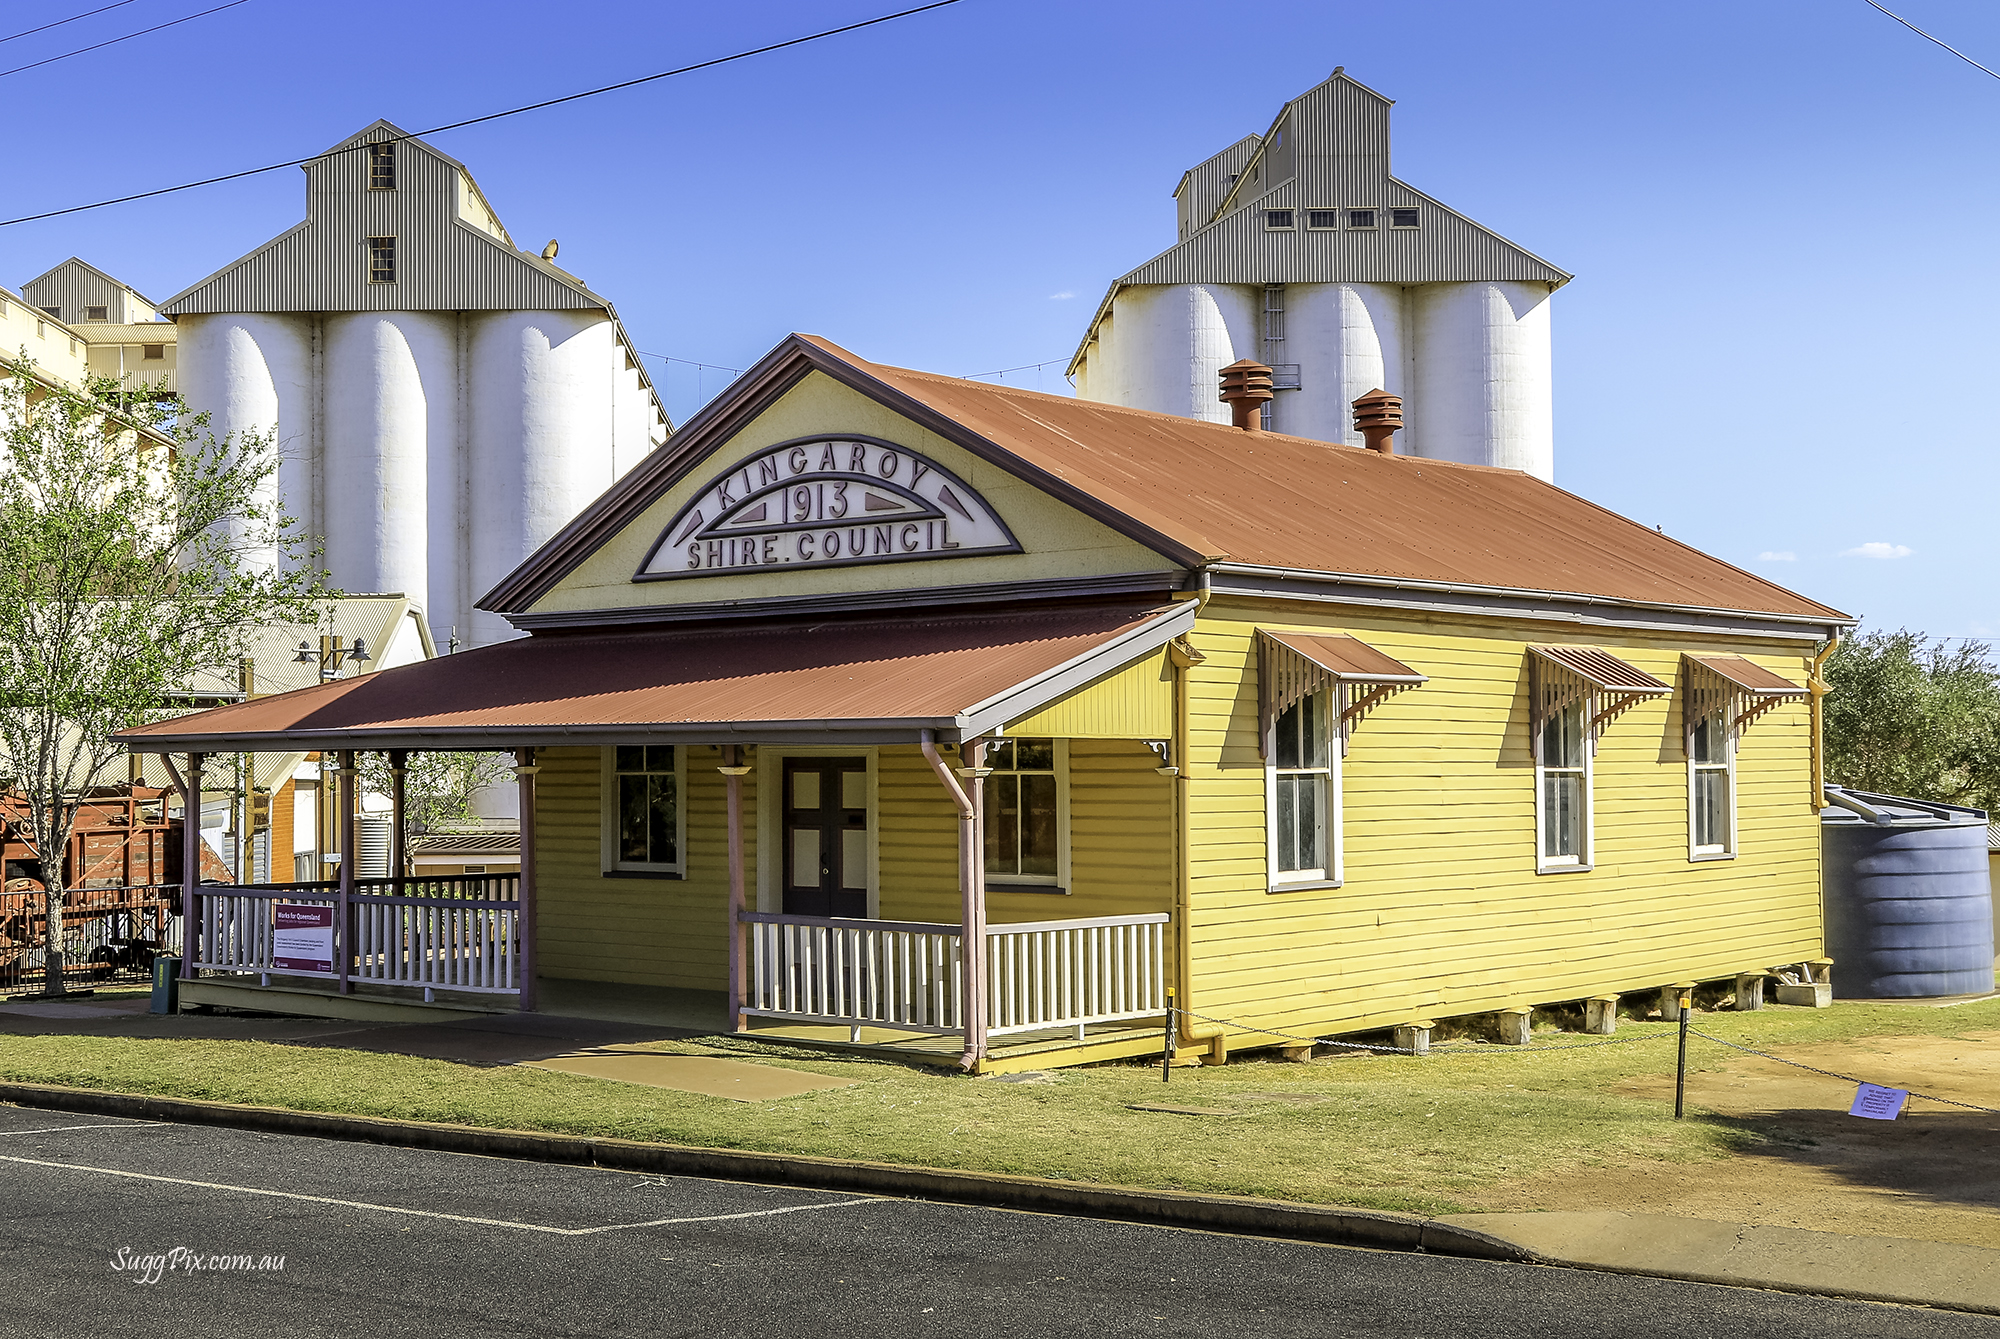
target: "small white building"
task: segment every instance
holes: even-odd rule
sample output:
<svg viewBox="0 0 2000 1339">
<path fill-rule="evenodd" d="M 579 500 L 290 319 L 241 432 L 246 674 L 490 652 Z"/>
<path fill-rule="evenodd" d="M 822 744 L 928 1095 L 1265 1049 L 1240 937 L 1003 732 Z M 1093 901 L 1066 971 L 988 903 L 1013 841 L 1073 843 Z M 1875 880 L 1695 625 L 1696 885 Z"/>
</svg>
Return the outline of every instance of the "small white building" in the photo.
<svg viewBox="0 0 2000 1339">
<path fill-rule="evenodd" d="M 402 593 L 424 610 L 438 647 L 483 645 L 517 635 L 505 619 L 475 611 L 472 603 L 664 439 L 671 427 L 611 302 L 554 263 L 554 241 L 538 255 L 519 250 L 464 165 L 380 120 L 306 164 L 306 220 L 160 305 L 179 326 L 179 386 L 188 408 L 209 413 L 214 432 L 275 431 L 283 455 L 276 486 L 289 511 L 322 543 L 332 582 L 346 590 Z"/>
<path fill-rule="evenodd" d="M 1337 69 L 1329 79 L 1284 105 L 1265 134 L 1245 137 L 1186 172 L 1176 191 L 1177 244 L 1112 283 L 1070 365 L 1070 376 L 1081 398 L 1220 422 L 1231 416 L 1217 399 L 1218 369 L 1245 357 L 1273 366 L 1277 395 L 1267 412 L 1270 430 L 1359 446 L 1349 406 L 1356 397 L 1378 388 L 1406 398 L 1399 450 L 1413 455 L 1521 469 L 1548 480 L 1553 474 L 1549 296 L 1572 276 L 1394 177 L 1389 166 L 1389 101 Z"/>
</svg>

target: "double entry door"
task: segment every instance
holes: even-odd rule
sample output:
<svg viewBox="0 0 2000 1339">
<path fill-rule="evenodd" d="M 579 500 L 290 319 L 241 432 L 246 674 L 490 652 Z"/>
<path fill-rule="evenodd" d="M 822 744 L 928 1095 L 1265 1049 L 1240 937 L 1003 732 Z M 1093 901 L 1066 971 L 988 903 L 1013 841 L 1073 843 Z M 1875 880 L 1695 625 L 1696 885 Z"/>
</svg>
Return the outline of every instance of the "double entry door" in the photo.
<svg viewBox="0 0 2000 1339">
<path fill-rule="evenodd" d="M 784 914 L 822 917 L 865 918 L 868 914 L 868 837 L 867 760 L 862 757 L 786 758 L 783 765 Z"/>
</svg>

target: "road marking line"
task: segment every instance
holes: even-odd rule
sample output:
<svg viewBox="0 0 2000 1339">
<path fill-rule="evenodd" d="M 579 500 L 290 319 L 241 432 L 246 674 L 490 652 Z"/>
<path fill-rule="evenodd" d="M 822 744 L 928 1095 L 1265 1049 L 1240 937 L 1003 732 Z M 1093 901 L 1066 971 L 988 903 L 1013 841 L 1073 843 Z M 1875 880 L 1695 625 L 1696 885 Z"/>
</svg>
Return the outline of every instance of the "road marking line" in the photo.
<svg viewBox="0 0 2000 1339">
<path fill-rule="evenodd" d="M 0 1135 L 19 1135 L 101 1129 L 130 1129 L 156 1127 L 168 1124 L 168 1122 L 132 1122 L 128 1123 L 106 1123 L 57 1127 L 44 1127 L 21 1130 L 7 1129 L 0 1129 Z"/>
<path fill-rule="evenodd" d="M 879 1198 L 854 1199 L 734 1213 L 664 1219 L 584 1228 L 565 1228 L 506 1220 L 498 1220 L 259 1188 L 216 1183 L 98 1167 L 11 1156 L 0 1156 L 0 1162 L 4 1162 L 86 1172 L 155 1182 L 441 1220 L 575 1237 L 641 1228 L 734 1220 L 887 1202 Z"/>
</svg>

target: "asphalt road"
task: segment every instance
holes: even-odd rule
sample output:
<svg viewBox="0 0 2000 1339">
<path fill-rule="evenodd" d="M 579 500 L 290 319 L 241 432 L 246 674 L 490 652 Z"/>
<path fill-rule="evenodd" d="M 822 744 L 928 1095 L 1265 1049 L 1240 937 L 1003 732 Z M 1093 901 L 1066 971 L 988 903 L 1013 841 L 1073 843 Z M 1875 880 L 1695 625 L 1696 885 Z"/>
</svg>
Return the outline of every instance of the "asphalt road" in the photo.
<svg viewBox="0 0 2000 1339">
<path fill-rule="evenodd" d="M 1574 1271 L 1350 1249 L 881 1198 L 401 1150 L 333 1141 L 0 1107 L 1 1334 L 289 1339 L 294 1336 L 648 1336 L 1113 1336 L 1342 1336 L 1509 1339 L 1518 1336 L 1936 1339 L 2000 1335 L 2000 1319 Z M 191 1270 L 188 1263 L 220 1256 L 253 1267 Z"/>
</svg>

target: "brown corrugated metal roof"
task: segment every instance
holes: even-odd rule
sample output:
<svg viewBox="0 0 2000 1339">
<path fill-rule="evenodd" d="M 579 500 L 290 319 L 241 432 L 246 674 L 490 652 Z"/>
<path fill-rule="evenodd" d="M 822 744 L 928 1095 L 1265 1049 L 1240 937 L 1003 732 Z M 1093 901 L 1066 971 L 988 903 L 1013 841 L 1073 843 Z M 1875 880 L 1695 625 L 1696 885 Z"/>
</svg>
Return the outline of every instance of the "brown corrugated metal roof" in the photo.
<svg viewBox="0 0 2000 1339">
<path fill-rule="evenodd" d="M 1551 645 L 1531 647 L 1534 653 L 1574 673 L 1597 689 L 1602 691 L 1643 695 L 1671 693 L 1671 686 L 1631 664 L 1598 648 L 1570 645 Z"/>
<path fill-rule="evenodd" d="M 1286 646 L 1322 669 L 1336 682 L 1397 683 L 1419 684 L 1428 681 L 1426 676 L 1351 635 L 1313 635 L 1258 629 L 1262 634 Z"/>
<path fill-rule="evenodd" d="M 1238 563 L 1470 585 L 1597 595 L 1648 602 L 1845 619 L 1845 615 L 1522 472 L 1413 457 L 1398 457 L 1276 433 L 1249 433 L 1224 425 L 868 363 L 814 336 L 800 337 L 967 427 L 995 444 L 1198 552 Z"/>
<path fill-rule="evenodd" d="M 1749 660 L 1738 656 L 1689 654 L 1687 658 L 1746 692 L 1759 696 L 1804 696 L 1808 690 Z"/>
<path fill-rule="evenodd" d="M 391 747 L 396 740 L 454 738 L 460 747 L 589 742 L 648 735 L 729 737 L 752 726 L 792 735 L 873 728 L 910 738 L 918 728 L 956 729 L 973 709 L 1004 713 L 980 729 L 1014 718 L 1163 643 L 1192 619 L 1192 601 L 1168 609 L 1129 603 L 937 618 L 869 618 L 656 631 L 544 634 L 135 728 L 117 738 L 149 752 L 172 740 L 180 747 L 269 746 L 282 736 L 293 747 Z M 1044 696 L 988 705 L 1029 683 L 1046 685 Z"/>
</svg>

